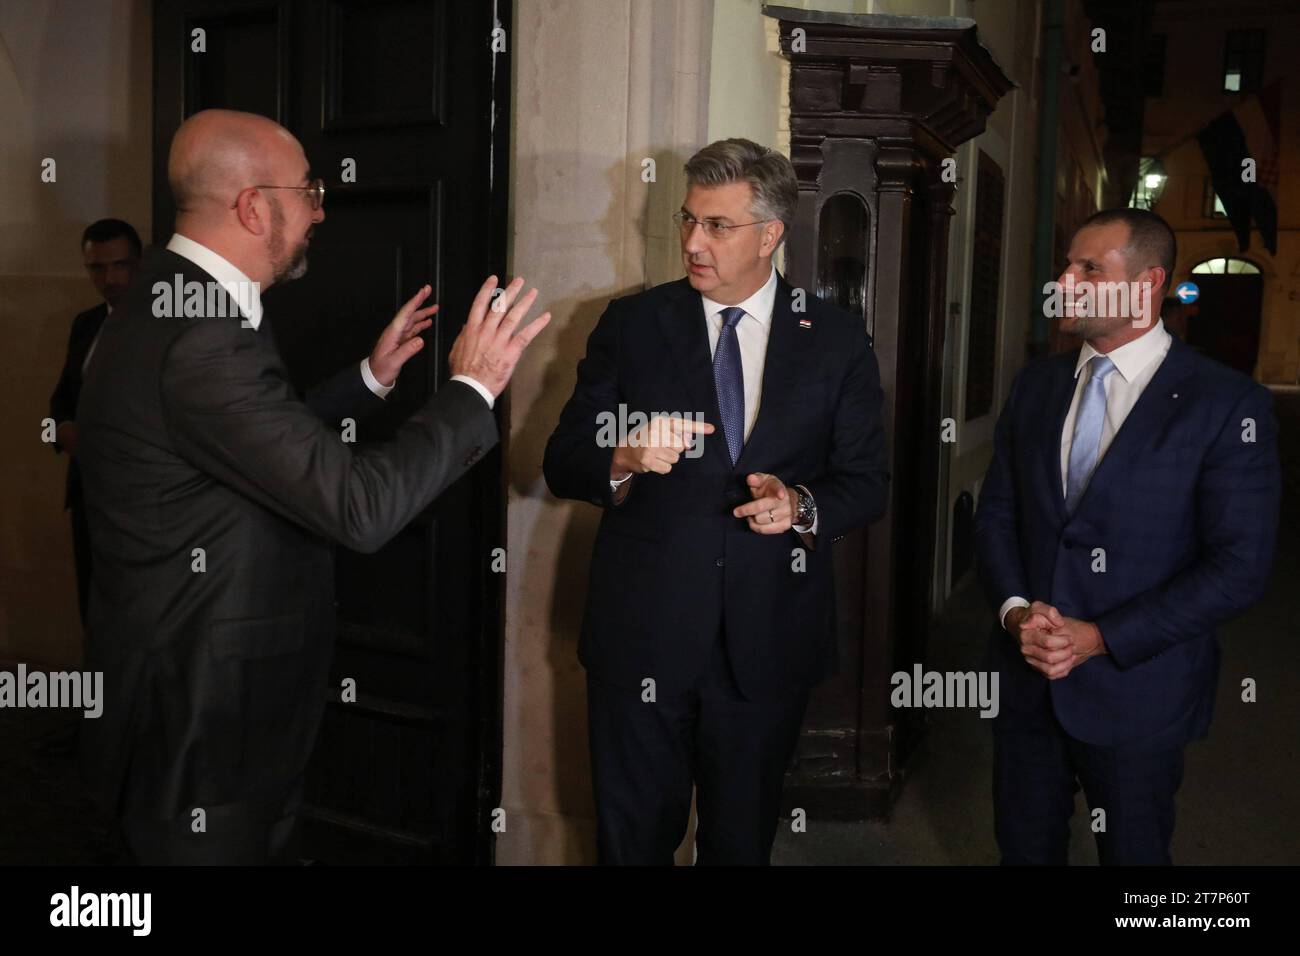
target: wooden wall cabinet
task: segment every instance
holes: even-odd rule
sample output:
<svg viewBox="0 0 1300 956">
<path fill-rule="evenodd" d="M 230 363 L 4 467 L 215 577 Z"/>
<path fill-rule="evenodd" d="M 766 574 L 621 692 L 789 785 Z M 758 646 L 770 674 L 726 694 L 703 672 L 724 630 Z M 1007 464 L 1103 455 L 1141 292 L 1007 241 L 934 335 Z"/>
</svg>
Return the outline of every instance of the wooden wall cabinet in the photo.
<svg viewBox="0 0 1300 956">
<path fill-rule="evenodd" d="M 765 5 L 763 13 L 779 21 L 781 51 L 790 63 L 791 157 L 799 179 L 800 201 L 785 260 L 789 281 L 863 317 L 880 365 L 892 481 L 888 512 L 870 529 L 846 537 L 835 546 L 840 674 L 815 690 L 787 787 L 787 803 L 823 818 L 856 819 L 886 815 L 923 724 L 923 712 L 890 708 L 890 674 L 925 661 L 940 471 L 946 464 L 940 431 L 949 228 L 956 177 L 973 183 L 973 170 L 942 175 L 957 146 L 984 131 L 986 118 L 1013 84 L 978 40 L 975 21 L 963 18 L 841 14 Z"/>
</svg>

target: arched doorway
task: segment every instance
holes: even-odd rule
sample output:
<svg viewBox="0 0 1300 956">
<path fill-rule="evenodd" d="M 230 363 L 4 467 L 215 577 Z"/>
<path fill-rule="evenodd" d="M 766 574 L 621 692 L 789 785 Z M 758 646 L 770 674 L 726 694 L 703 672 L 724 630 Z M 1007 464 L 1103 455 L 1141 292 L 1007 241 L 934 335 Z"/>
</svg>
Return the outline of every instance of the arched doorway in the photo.
<svg viewBox="0 0 1300 956">
<path fill-rule="evenodd" d="M 1217 257 L 1204 260 L 1193 267 L 1189 279 L 1199 287 L 1198 299 L 1187 307 L 1187 343 L 1217 360 L 1248 375 L 1253 375 L 1258 356 L 1264 283 L 1260 268 L 1250 260 L 1228 257 Z"/>
</svg>

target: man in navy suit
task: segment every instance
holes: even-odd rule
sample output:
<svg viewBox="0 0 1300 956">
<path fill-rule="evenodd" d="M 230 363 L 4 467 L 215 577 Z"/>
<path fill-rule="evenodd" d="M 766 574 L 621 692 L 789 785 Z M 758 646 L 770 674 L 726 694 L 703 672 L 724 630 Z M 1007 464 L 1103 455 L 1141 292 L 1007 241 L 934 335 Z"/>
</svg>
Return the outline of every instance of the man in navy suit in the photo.
<svg viewBox="0 0 1300 956">
<path fill-rule="evenodd" d="M 766 864 L 775 837 L 784 774 L 795 747 L 810 688 L 836 667 L 830 543 L 885 511 L 888 483 L 878 367 L 861 319 L 790 288 L 771 263 L 797 204 L 797 182 L 788 158 L 739 138 L 711 144 L 687 162 L 688 193 L 677 215 L 686 278 L 611 303 L 590 337 L 576 387 L 546 448 L 544 470 L 551 491 L 604 509 L 595 543 L 579 655 L 588 672 L 589 726 L 600 862 L 670 864 L 688 825 L 693 785 L 696 793 L 698 863 Z"/>
<path fill-rule="evenodd" d="M 64 506 L 71 514 L 79 607 L 84 624 L 92 569 L 90 544 L 82 491 L 80 470 L 76 457 L 78 438 L 76 408 L 81 389 L 84 369 L 96 345 L 104 322 L 121 301 L 138 267 L 142 252 L 141 241 L 135 229 L 127 222 L 117 219 L 100 219 L 86 228 L 81 243 L 84 266 L 103 303 L 77 315 L 72 324 L 63 369 L 49 403 L 49 416 L 56 424 L 55 450 L 69 455 Z"/>
<path fill-rule="evenodd" d="M 1214 629 L 1252 605 L 1265 591 L 1276 537 L 1281 487 L 1275 423 L 1269 391 L 1245 376 L 1198 354 L 1169 334 L 1151 306 L 1169 286 L 1176 255 L 1174 234 L 1160 217 L 1143 209 L 1116 209 L 1092 215 L 1073 237 L 1064 274 L 1062 330 L 1083 338 L 1082 348 L 1029 364 L 1017 377 L 996 428 L 994 452 L 975 515 L 981 579 L 1001 621 L 992 638 L 992 667 L 1000 673 L 1001 711 L 995 722 L 994 796 L 996 837 L 1006 864 L 1064 864 L 1075 791 L 1083 786 L 1102 864 L 1168 864 L 1185 743 L 1206 736 L 1212 714 L 1220 657 Z"/>
</svg>

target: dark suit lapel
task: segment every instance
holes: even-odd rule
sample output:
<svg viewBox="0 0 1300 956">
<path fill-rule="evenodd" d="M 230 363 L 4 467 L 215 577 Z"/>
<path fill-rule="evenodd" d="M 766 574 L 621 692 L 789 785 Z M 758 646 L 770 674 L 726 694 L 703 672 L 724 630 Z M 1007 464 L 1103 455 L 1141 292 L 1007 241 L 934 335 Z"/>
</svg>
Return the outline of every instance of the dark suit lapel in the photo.
<svg viewBox="0 0 1300 956">
<path fill-rule="evenodd" d="M 731 466 L 725 439 L 722 435 L 721 417 L 718 406 L 702 297 L 683 279 L 678 282 L 657 316 L 660 328 L 673 356 L 673 368 L 685 387 L 690 406 L 680 410 L 685 414 L 704 413 L 705 420 L 714 425 L 716 432 L 705 440 L 706 454 L 717 454 L 729 470 Z"/>
<path fill-rule="evenodd" d="M 91 341 L 93 341 L 108 316 L 108 308 L 106 303 L 102 303 L 92 310 L 87 325 L 87 329 L 85 335 L 85 340 L 87 347 Z"/>
<path fill-rule="evenodd" d="M 779 275 L 765 358 L 759 412 L 753 429 L 736 465 L 737 471 L 745 472 L 748 461 L 760 455 L 770 442 L 777 438 L 772 411 L 789 402 L 788 396 L 799 369 L 810 361 L 815 328 L 799 329 L 799 319 L 811 320 L 807 313 L 795 314 L 791 308 L 792 288 Z"/>
<path fill-rule="evenodd" d="M 71 349 L 72 373 L 77 381 L 81 381 L 82 371 L 82 366 L 85 362 L 90 348 L 108 315 L 107 303 L 102 304 L 87 312 L 83 321 L 76 330 L 76 340 Z"/>
<path fill-rule="evenodd" d="M 1144 390 L 1097 466 L 1079 503 L 1077 510 L 1082 510 L 1092 495 L 1101 492 L 1127 470 L 1128 463 L 1148 445 L 1178 407 L 1188 399 L 1187 390 L 1193 383 L 1187 381 L 1192 371 L 1189 349 L 1174 337 L 1169 351 L 1150 382 Z"/>
</svg>

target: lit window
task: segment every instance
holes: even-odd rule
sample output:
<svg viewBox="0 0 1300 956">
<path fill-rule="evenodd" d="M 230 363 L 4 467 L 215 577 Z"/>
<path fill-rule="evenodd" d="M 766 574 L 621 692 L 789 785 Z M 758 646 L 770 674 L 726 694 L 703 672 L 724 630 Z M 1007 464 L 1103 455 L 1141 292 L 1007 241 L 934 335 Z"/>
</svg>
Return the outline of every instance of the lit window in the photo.
<svg viewBox="0 0 1300 956">
<path fill-rule="evenodd" d="M 1234 92 L 1253 92 L 1259 89 L 1262 83 L 1265 47 L 1265 31 L 1261 29 L 1226 31 L 1225 42 L 1223 90 Z"/>
<path fill-rule="evenodd" d="M 1191 273 L 1196 274 L 1260 274 L 1259 268 L 1250 261 L 1238 258 L 1226 258 L 1220 257 L 1205 260 L 1192 268 Z"/>
</svg>

